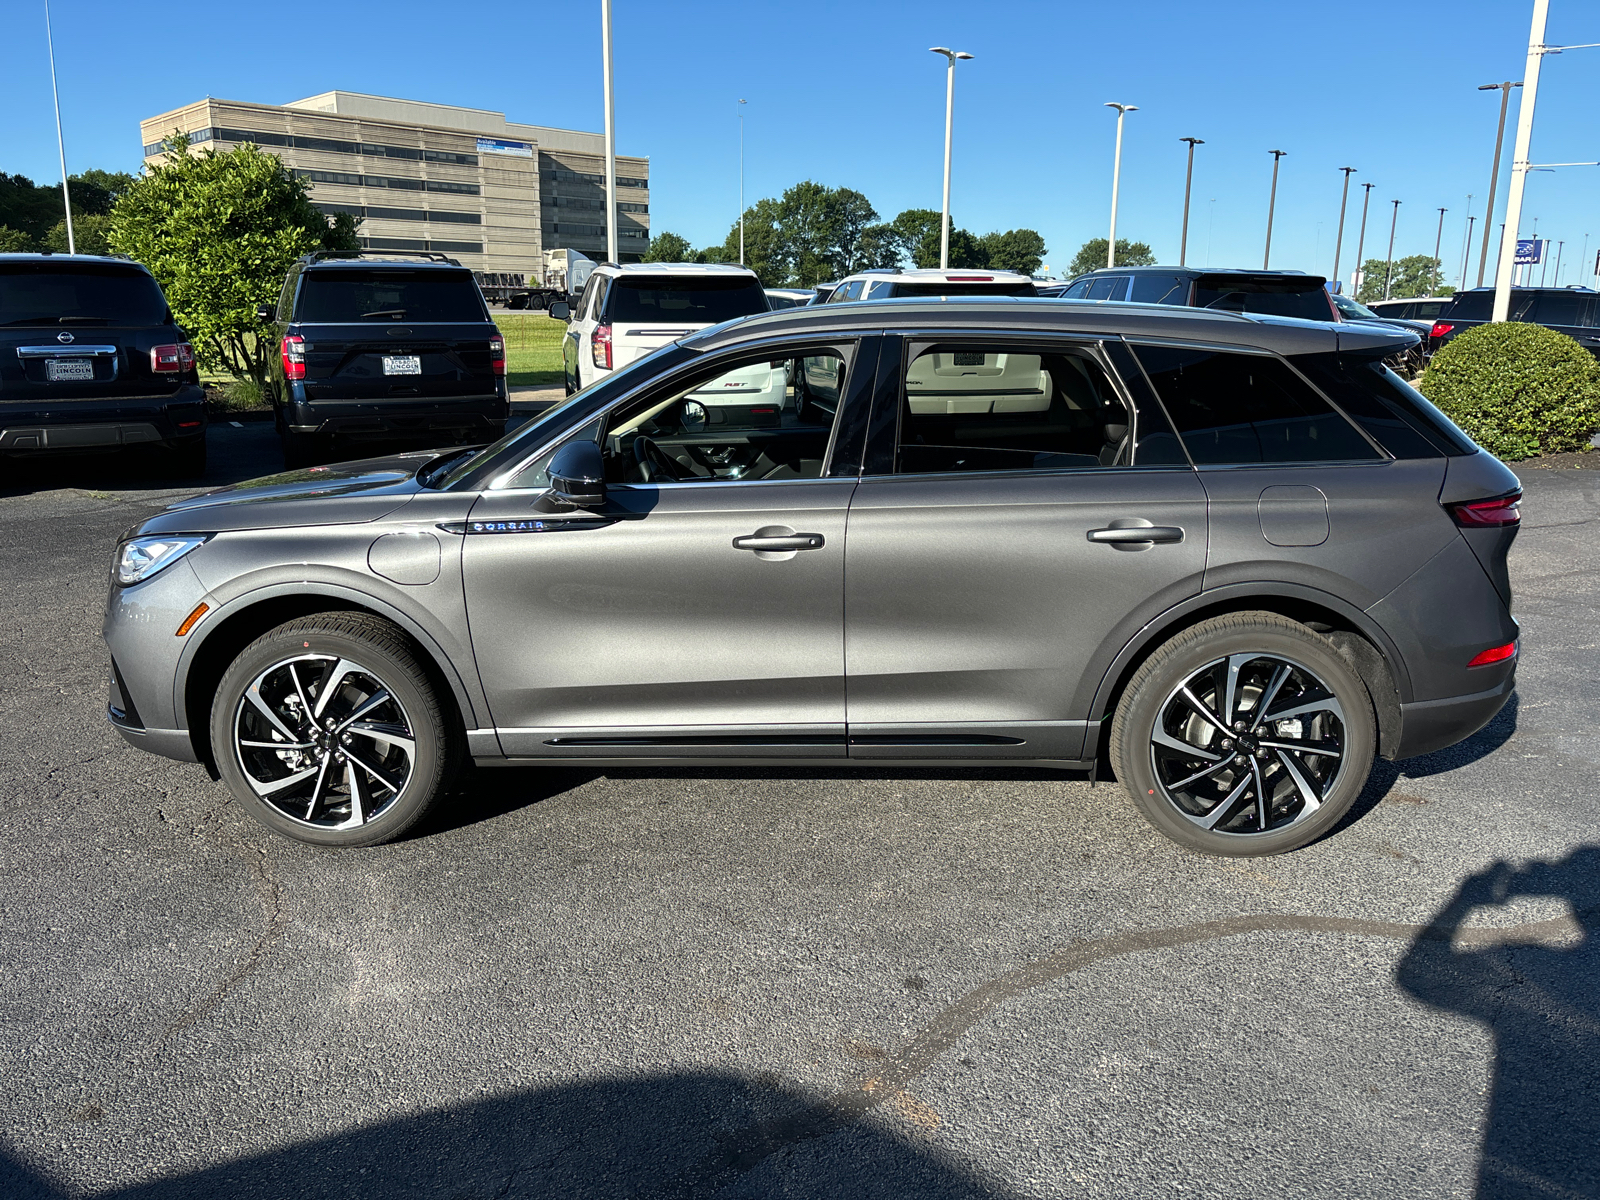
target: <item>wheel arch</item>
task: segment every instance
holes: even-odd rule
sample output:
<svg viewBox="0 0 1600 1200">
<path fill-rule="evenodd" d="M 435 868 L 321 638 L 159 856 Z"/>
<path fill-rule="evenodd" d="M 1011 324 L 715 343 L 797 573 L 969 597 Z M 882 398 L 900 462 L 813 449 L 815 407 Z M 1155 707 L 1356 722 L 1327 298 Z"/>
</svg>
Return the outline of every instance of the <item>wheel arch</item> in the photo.
<svg viewBox="0 0 1600 1200">
<path fill-rule="evenodd" d="M 1410 680 L 1400 651 L 1388 634 L 1362 610 L 1326 592 L 1294 583 L 1268 584 L 1234 584 L 1200 593 L 1168 609 L 1140 629 L 1113 659 L 1096 689 L 1090 712 L 1090 734 L 1099 738 L 1092 754 L 1086 745 L 1085 757 L 1107 762 L 1110 719 L 1131 677 L 1156 648 L 1185 629 L 1210 618 L 1239 611 L 1269 611 L 1306 625 L 1329 639 L 1363 681 L 1373 701 L 1378 724 L 1378 754 L 1391 759 L 1400 742 L 1402 718 L 1401 703 L 1411 697 Z"/>
<path fill-rule="evenodd" d="M 367 594 L 322 584 L 309 591 L 304 584 L 267 587 L 238 598 L 213 620 L 202 623 L 205 636 L 188 651 L 177 682 L 177 714 L 185 724 L 198 759 L 216 778 L 216 765 L 210 741 L 210 712 L 212 697 L 228 666 L 248 644 L 267 631 L 287 621 L 321 612 L 364 612 L 395 624 L 412 644 L 442 698 L 452 708 L 454 717 L 466 728 L 476 728 L 475 706 L 452 662 L 426 630 L 402 612 Z"/>
</svg>

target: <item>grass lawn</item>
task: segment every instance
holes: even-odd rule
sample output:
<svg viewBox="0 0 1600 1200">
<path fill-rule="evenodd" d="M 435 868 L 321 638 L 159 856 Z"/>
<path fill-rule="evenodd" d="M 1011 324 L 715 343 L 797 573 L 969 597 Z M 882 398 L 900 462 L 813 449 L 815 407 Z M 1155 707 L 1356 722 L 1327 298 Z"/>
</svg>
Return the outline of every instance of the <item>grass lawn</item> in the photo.
<svg viewBox="0 0 1600 1200">
<path fill-rule="evenodd" d="M 561 344 L 567 323 L 551 318 L 542 311 L 532 312 L 496 312 L 494 318 L 506 340 L 507 368 L 508 383 L 513 386 L 554 386 L 562 383 L 562 361 Z"/>
</svg>

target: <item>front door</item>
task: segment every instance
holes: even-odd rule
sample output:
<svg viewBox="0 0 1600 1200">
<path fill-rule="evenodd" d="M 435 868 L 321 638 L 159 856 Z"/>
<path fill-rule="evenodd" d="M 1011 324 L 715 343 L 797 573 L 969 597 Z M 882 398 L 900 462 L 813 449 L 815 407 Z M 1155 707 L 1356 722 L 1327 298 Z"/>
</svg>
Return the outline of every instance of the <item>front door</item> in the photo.
<svg viewBox="0 0 1600 1200">
<path fill-rule="evenodd" d="M 846 659 L 850 753 L 852 758 L 1005 758 L 1075 760 L 1084 757 L 1089 701 L 1100 679 L 1086 677 L 1152 614 L 1198 591 L 1206 562 L 1207 518 L 1205 492 L 1158 414 L 1139 414 L 1138 425 L 1094 344 L 1066 339 L 968 339 L 908 341 L 899 372 L 899 421 L 872 421 L 893 444 L 868 446 L 867 471 L 851 503 L 846 573 Z"/>
<path fill-rule="evenodd" d="M 846 514 L 856 479 L 827 476 L 834 409 L 809 402 L 798 362 L 766 352 L 758 367 L 769 374 L 763 404 L 752 403 L 747 383 L 756 364 L 740 359 L 689 369 L 572 435 L 600 439 L 607 466 L 608 502 L 591 512 L 551 513 L 541 504 L 549 455 L 525 468 L 510 488 L 481 496 L 464 533 L 464 574 L 474 651 L 504 752 L 513 757 L 643 758 L 682 755 L 814 758 L 844 756 L 843 576 Z M 851 364 L 857 347 L 824 350 Z M 725 378 L 742 386 L 721 390 Z"/>
</svg>

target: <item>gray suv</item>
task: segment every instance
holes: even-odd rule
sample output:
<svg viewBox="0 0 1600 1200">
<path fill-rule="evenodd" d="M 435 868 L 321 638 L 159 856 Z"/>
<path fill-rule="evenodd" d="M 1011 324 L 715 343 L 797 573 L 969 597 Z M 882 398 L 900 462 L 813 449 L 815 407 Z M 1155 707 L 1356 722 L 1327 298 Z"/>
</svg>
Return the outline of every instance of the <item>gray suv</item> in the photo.
<svg viewBox="0 0 1600 1200">
<path fill-rule="evenodd" d="M 1375 755 L 1401 759 L 1453 744 L 1485 725 L 1512 693 L 1518 644 L 1505 560 L 1518 523 L 1518 480 L 1381 364 L 1413 335 L 1392 329 L 1169 307 L 997 299 L 827 305 L 742 319 L 697 332 L 624 366 L 488 448 L 397 456 L 279 475 L 181 501 L 136 527 L 117 548 L 104 632 L 112 654 L 109 719 L 132 744 L 210 768 L 272 830 L 318 845 L 369 845 L 399 836 L 443 796 L 464 764 L 1002 766 L 1112 771 L 1153 826 L 1184 845 L 1225 856 L 1284 853 L 1332 830 L 1361 791 Z M 783 379 L 766 407 L 705 402 L 758 364 Z"/>
</svg>

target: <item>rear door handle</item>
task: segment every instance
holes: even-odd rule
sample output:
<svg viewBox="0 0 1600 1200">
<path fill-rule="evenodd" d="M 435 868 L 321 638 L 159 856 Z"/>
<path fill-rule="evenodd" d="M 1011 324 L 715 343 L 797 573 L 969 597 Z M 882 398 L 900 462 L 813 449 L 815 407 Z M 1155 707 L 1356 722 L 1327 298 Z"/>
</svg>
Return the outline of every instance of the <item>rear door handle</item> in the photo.
<svg viewBox="0 0 1600 1200">
<path fill-rule="evenodd" d="M 732 546 L 737 549 L 752 551 L 782 552 L 817 549 L 825 545 L 824 535 L 817 533 L 797 533 L 788 535 L 751 535 L 733 538 Z"/>
<path fill-rule="evenodd" d="M 1087 541 L 1116 545 L 1129 544 L 1180 543 L 1185 539 L 1185 532 L 1181 527 L 1152 525 L 1147 522 L 1117 521 L 1106 527 L 1087 531 Z"/>
</svg>

